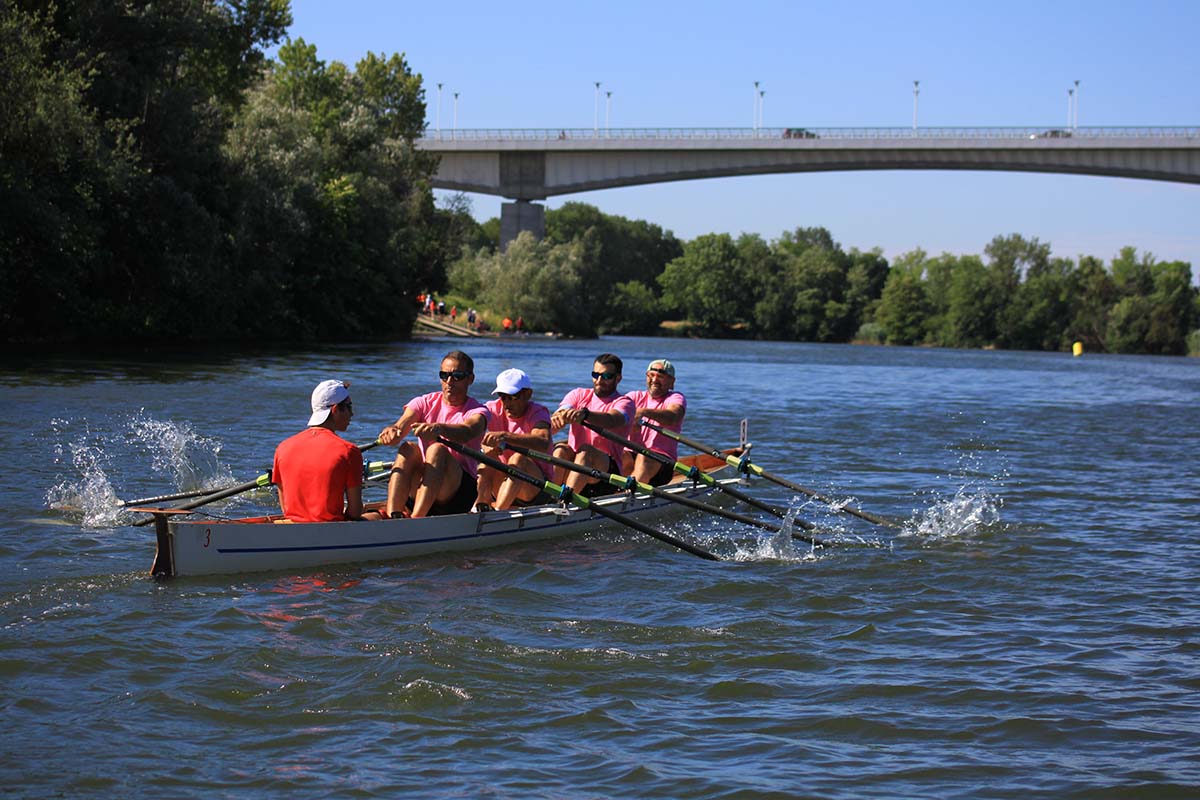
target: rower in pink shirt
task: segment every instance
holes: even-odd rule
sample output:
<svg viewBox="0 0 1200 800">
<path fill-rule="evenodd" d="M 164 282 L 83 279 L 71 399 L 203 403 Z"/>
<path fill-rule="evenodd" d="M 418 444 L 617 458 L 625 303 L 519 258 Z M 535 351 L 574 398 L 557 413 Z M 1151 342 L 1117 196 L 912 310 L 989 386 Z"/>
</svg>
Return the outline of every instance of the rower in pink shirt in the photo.
<svg viewBox="0 0 1200 800">
<path fill-rule="evenodd" d="M 632 438 L 651 450 L 667 456 L 673 461 L 677 460 L 678 441 L 662 433 L 637 424 L 637 420 L 648 419 L 664 428 L 680 433 L 686 411 L 686 400 L 684 395 L 674 390 L 675 380 L 675 367 L 668 359 L 657 359 L 649 363 L 646 371 L 647 391 L 636 390 L 625 394 L 635 405 L 635 429 Z M 636 480 L 658 487 L 669 482 L 674 474 L 673 467 L 641 454 L 625 451 L 623 465 L 623 474 L 632 475 Z"/>
<path fill-rule="evenodd" d="M 568 442 L 555 445 L 554 455 L 606 473 L 620 473 L 623 447 L 603 437 L 581 424 L 584 421 L 628 439 L 635 412 L 633 401 L 617 392 L 623 366 L 621 359 L 614 354 L 604 353 L 597 357 L 593 365 L 591 388 L 583 387 L 571 390 L 564 398 L 552 416 L 552 433 L 570 424 Z M 555 481 L 586 496 L 597 496 L 619 491 L 609 483 L 584 474 L 555 467 Z"/>
<path fill-rule="evenodd" d="M 378 438 L 382 445 L 399 445 L 388 488 L 386 515 L 390 517 L 462 513 L 469 510 L 477 495 L 477 463 L 438 441 L 442 437 L 477 449 L 487 427 L 487 409 L 468 395 L 468 390 L 474 379 L 473 360 L 463 351 L 452 351 L 442 359 L 439 372 L 441 391 L 415 397 L 406 404 L 403 413 L 396 423 L 383 429 Z M 403 441 L 410 432 L 418 441 Z M 412 500 L 411 512 L 406 512 L 406 504 Z"/>
<path fill-rule="evenodd" d="M 550 433 L 551 417 L 547 407 L 532 401 L 533 388 L 530 378 L 523 370 L 513 368 L 503 371 L 497 376 L 496 387 L 492 393 L 498 398 L 486 404 L 489 415 L 488 427 L 482 441 L 484 452 L 526 473 L 552 478 L 551 464 L 501 447 L 508 443 L 532 450 L 548 453 L 551 445 Z M 475 510 L 506 509 L 531 504 L 541 493 L 539 487 L 504 475 L 493 467 L 480 465 Z"/>
</svg>

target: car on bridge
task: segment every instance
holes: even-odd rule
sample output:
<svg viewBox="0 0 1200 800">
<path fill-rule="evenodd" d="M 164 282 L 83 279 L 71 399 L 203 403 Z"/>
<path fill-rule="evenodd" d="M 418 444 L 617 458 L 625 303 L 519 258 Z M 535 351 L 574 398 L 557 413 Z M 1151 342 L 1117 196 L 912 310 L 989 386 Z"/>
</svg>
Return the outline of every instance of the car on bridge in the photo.
<svg viewBox="0 0 1200 800">
<path fill-rule="evenodd" d="M 1046 138 L 1068 138 L 1072 136 L 1072 132 L 1062 129 L 1050 129 L 1038 134 L 1031 134 L 1029 139 Z"/>
<path fill-rule="evenodd" d="M 805 128 L 786 128 L 783 133 L 783 138 L 788 139 L 812 139 L 819 138 L 817 134 Z"/>
</svg>

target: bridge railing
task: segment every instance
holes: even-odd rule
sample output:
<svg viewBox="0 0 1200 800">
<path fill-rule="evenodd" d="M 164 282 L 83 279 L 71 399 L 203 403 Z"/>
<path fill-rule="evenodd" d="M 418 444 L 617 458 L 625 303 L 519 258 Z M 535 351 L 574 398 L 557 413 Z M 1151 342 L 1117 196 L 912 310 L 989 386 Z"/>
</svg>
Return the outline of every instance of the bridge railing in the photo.
<svg viewBox="0 0 1200 800">
<path fill-rule="evenodd" d="M 475 129 L 458 129 L 426 130 L 423 141 L 554 141 L 657 140 L 691 140 L 868 139 L 985 139 L 999 140 L 1052 138 L 1200 138 L 1200 126 L 1120 126 L 1066 128 L 1051 126 L 993 127 L 931 127 L 914 129 L 910 127 L 850 127 L 842 128 L 791 126 L 766 128 L 630 128 L 592 129 L 585 128 Z"/>
</svg>

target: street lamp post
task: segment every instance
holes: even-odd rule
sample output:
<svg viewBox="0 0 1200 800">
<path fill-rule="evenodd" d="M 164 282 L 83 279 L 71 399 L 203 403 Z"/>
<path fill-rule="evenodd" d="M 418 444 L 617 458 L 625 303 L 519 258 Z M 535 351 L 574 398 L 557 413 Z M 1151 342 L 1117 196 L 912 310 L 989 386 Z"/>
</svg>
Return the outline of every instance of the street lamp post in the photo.
<svg viewBox="0 0 1200 800">
<path fill-rule="evenodd" d="M 453 126 L 452 130 L 454 131 L 453 138 L 456 138 L 457 124 L 457 115 L 459 92 L 454 92 L 453 95 L 454 102 L 453 107 Z"/>
<path fill-rule="evenodd" d="M 437 83 L 437 88 L 438 92 L 437 97 L 437 105 L 436 120 L 437 136 L 440 140 L 441 136 L 440 118 L 441 102 L 443 83 Z"/>
<path fill-rule="evenodd" d="M 913 118 L 912 127 L 914 132 L 916 132 L 918 125 L 918 106 L 919 84 L 919 80 L 913 80 Z"/>
<path fill-rule="evenodd" d="M 1068 103 L 1067 124 L 1067 128 L 1069 129 L 1073 128 L 1073 118 L 1074 96 L 1074 88 L 1068 88 Z"/>
<path fill-rule="evenodd" d="M 599 97 L 601 81 L 594 81 L 595 91 L 594 123 L 594 136 L 598 136 L 598 119 Z"/>
<path fill-rule="evenodd" d="M 765 89 L 759 92 L 759 127 L 760 133 L 764 123 Z"/>
<path fill-rule="evenodd" d="M 1080 91 L 1079 87 L 1080 81 L 1075 79 L 1074 83 L 1075 93 L 1075 103 L 1074 118 L 1072 128 L 1077 130 L 1079 115 L 1079 103 Z"/>
<path fill-rule="evenodd" d="M 755 136 L 757 135 L 759 120 L 759 81 L 754 81 L 753 104 L 752 130 Z"/>
<path fill-rule="evenodd" d="M 606 138 L 608 137 L 610 128 L 611 106 L 612 91 L 606 91 Z"/>
</svg>

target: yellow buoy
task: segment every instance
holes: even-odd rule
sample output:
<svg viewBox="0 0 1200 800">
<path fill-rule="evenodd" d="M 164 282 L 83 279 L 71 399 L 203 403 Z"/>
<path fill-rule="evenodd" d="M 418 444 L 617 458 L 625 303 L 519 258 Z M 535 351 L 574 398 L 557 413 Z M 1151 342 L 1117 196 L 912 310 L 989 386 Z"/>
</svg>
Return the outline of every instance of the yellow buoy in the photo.
<svg viewBox="0 0 1200 800">
<path fill-rule="evenodd" d="M 1072 351 L 1074 357 L 1080 357 L 1083 353 L 1083 343 L 1079 341 L 1073 342 Z"/>
</svg>

